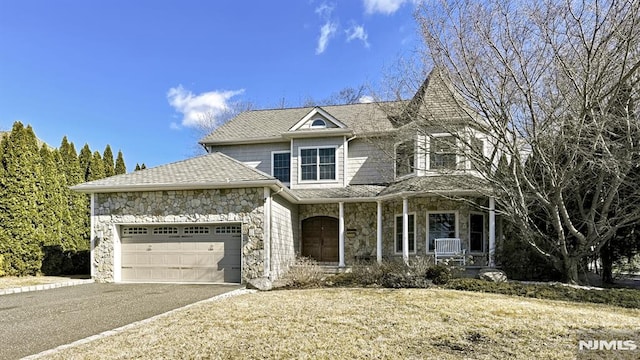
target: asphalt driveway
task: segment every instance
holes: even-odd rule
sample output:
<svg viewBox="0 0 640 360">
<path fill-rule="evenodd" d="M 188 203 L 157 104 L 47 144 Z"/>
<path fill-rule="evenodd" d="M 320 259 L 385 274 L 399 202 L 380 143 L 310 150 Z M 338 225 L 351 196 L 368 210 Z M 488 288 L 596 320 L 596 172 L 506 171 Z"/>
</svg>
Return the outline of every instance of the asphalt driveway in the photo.
<svg viewBox="0 0 640 360">
<path fill-rule="evenodd" d="M 132 323 L 205 299 L 240 288 L 240 285 L 137 284 L 88 284 L 76 286 L 0 296 L 0 359 L 15 359 L 30 355 Z"/>
</svg>

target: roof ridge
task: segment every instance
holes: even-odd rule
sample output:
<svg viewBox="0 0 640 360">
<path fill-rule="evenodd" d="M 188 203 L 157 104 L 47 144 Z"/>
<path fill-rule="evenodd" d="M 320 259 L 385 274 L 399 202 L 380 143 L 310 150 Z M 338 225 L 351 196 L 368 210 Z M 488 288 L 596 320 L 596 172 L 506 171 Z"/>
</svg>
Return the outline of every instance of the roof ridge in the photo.
<svg viewBox="0 0 640 360">
<path fill-rule="evenodd" d="M 406 101 L 408 100 L 387 100 L 383 101 L 378 101 L 363 103 L 357 103 L 335 104 L 327 104 L 303 106 L 284 107 L 278 108 L 274 108 L 252 109 L 244 112 L 255 112 L 268 111 L 293 110 L 308 109 L 312 109 L 318 107 L 322 108 L 329 107 L 357 106 L 372 105 L 385 103 L 390 103 Z"/>
</svg>

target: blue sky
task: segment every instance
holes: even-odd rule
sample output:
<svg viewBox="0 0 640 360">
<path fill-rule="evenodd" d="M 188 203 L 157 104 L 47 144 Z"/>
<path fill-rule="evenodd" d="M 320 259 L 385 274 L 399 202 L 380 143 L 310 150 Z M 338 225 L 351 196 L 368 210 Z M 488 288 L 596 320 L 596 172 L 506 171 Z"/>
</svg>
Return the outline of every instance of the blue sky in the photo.
<svg viewBox="0 0 640 360">
<path fill-rule="evenodd" d="M 413 14 L 416 5 L 412 0 L 284 1 L 126 0 L 95 1 L 67 0 L 0 0 L 0 130 L 9 130 L 16 119 L 33 126 L 39 138 L 56 147 L 65 134 L 80 149 L 86 141 L 93 150 L 102 151 L 107 143 L 124 153 L 129 172 L 138 163 L 155 166 L 196 155 L 198 135 L 193 128 L 202 113 L 219 114 L 235 102 L 250 102 L 257 108 L 299 106 L 310 98 L 321 100 L 346 87 L 379 82 L 386 68 L 412 53 L 418 41 Z"/>
</svg>

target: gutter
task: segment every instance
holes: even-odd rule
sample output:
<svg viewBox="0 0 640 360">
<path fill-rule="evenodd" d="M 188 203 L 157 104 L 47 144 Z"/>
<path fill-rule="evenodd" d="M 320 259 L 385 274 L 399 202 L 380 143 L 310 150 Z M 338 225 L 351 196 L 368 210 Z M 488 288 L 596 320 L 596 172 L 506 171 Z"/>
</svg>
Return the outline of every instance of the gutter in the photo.
<svg viewBox="0 0 640 360">
<path fill-rule="evenodd" d="M 196 183 L 179 183 L 157 184 L 149 184 L 131 185 L 121 186 L 123 185 L 86 186 L 78 185 L 70 187 L 71 190 L 83 193 L 102 193 L 125 192 L 154 191 L 177 190 L 190 190 L 209 189 L 232 188 L 262 187 L 269 186 L 284 187 L 279 181 L 275 180 L 258 180 L 235 182 L 230 181 L 226 182 Z"/>
</svg>

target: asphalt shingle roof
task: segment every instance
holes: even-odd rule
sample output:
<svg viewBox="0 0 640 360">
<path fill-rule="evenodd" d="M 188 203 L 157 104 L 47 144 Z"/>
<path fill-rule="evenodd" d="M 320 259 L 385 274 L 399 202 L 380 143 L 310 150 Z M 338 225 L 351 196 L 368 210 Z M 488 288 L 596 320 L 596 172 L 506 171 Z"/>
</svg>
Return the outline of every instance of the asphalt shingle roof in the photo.
<svg viewBox="0 0 640 360">
<path fill-rule="evenodd" d="M 385 189 L 385 186 L 373 185 L 351 185 L 344 188 L 307 189 L 293 189 L 289 191 L 301 200 L 310 199 L 337 199 L 360 198 L 373 198 L 383 190 Z"/>
<path fill-rule="evenodd" d="M 445 174 L 436 176 L 421 176 L 411 177 L 394 183 L 387 187 L 378 194 L 380 196 L 388 196 L 396 194 L 411 192 L 422 193 L 432 193 L 436 194 L 441 193 L 459 192 L 468 191 L 487 192 L 489 188 L 487 184 L 482 179 L 475 176 L 467 175 L 461 175 Z"/>
<path fill-rule="evenodd" d="M 229 183 L 240 184 L 248 182 L 275 182 L 275 178 L 248 166 L 222 153 L 217 152 L 156 167 L 76 185 L 72 189 L 78 191 L 93 192 L 129 188 L 133 190 L 137 188 L 169 188 L 179 186 L 191 187 L 198 186 L 204 187 Z"/>
<path fill-rule="evenodd" d="M 278 138 L 292 127 L 314 109 L 314 107 L 294 108 L 245 111 L 238 115 L 201 140 L 202 145 L 219 142 L 244 141 L 252 139 Z M 389 108 L 393 108 L 405 102 L 391 102 L 379 104 L 373 103 L 327 106 L 320 107 L 357 134 L 388 131 L 394 128 L 393 124 L 387 115 Z"/>
</svg>

